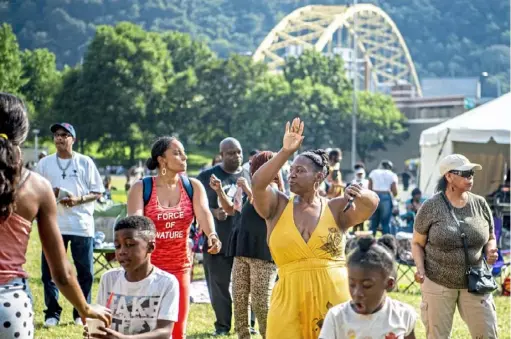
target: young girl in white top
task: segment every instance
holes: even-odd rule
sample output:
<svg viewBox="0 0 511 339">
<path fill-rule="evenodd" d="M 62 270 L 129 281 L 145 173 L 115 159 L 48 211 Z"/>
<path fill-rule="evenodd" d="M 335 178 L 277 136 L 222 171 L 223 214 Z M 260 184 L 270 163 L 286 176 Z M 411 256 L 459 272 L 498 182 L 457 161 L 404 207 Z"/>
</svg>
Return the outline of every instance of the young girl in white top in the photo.
<svg viewBox="0 0 511 339">
<path fill-rule="evenodd" d="M 319 338 L 324 339 L 363 339 L 367 338 L 378 339 L 415 339 L 414 331 L 417 315 L 415 311 L 411 306 L 389 298 L 386 292 L 392 290 L 396 283 L 395 260 L 396 242 L 392 236 L 383 236 L 378 242 L 372 237 L 360 238 L 355 249 L 350 254 L 348 258 L 348 265 L 349 287 L 352 300 L 348 302 L 332 307 L 325 318 Z"/>
</svg>

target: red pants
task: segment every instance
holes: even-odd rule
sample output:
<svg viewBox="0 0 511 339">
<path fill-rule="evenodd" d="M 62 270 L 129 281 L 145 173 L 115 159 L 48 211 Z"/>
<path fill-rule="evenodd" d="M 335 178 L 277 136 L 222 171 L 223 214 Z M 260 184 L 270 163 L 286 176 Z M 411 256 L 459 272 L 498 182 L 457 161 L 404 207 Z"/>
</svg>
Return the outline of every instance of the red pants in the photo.
<svg viewBox="0 0 511 339">
<path fill-rule="evenodd" d="M 172 336 L 173 339 L 182 339 L 186 338 L 186 331 L 187 321 L 189 310 L 190 294 L 190 285 L 191 279 L 190 275 L 191 273 L 191 269 L 187 269 L 186 271 L 177 273 L 171 272 L 177 279 L 179 283 L 179 306 L 178 321 L 174 325 Z"/>
</svg>

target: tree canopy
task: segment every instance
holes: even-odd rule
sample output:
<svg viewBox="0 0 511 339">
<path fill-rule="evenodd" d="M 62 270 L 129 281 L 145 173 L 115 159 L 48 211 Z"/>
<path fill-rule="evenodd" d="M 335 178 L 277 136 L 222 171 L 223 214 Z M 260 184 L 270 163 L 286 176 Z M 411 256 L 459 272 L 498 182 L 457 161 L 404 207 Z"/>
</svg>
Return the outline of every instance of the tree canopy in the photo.
<svg viewBox="0 0 511 339">
<path fill-rule="evenodd" d="M 129 21 L 140 25 L 147 30 L 163 32 L 171 30 L 190 34 L 196 40 L 206 42 L 213 51 L 224 59 L 232 53 L 243 54 L 253 52 L 269 31 L 287 14 L 300 7 L 308 5 L 335 5 L 350 4 L 351 0 L 162 0 L 54 0 L 50 1 L 22 0 L 0 3 L 0 21 L 12 25 L 23 49 L 46 48 L 56 54 L 59 68 L 66 64 L 73 66 L 82 59 L 97 28 L 101 25 L 114 25 L 123 21 Z M 510 38 L 509 21 L 510 1 L 464 0 L 423 0 L 419 1 L 397 0 L 368 0 L 364 2 L 376 4 L 389 14 L 403 35 L 421 77 L 440 76 L 478 76 L 485 71 L 490 74 L 489 83 L 494 85 L 499 77 L 507 91 L 509 80 L 509 44 Z M 495 87 L 489 86 L 489 94 L 495 94 Z"/>
<path fill-rule="evenodd" d="M 45 49 L 20 51 L 15 37 L 8 25 L 4 25 L 0 42 L 0 55 L 11 67 L 4 70 L 10 74 L 0 79 L 0 91 L 7 91 L 21 95 L 29 104 L 33 126 L 41 129 L 49 137 L 48 126 L 57 121 L 66 121 L 76 126 L 79 146 L 83 149 L 94 143 L 104 155 L 113 159 L 134 161 L 141 150 L 147 149 L 154 137 L 164 135 L 177 135 L 184 144 L 214 150 L 221 139 L 230 136 L 239 138 L 245 148 L 279 149 L 285 122 L 297 116 L 306 122 L 304 148 L 319 147 L 350 147 L 352 88 L 344 73 L 344 66 L 341 57 L 328 57 L 312 51 L 305 51 L 299 58 L 291 59 L 281 75 L 269 73 L 265 64 L 253 62 L 250 57 L 234 54 L 226 58 L 217 58 L 206 44 L 195 41 L 187 34 L 176 32 L 156 33 L 127 22 L 122 22 L 114 26 L 102 25 L 97 28 L 95 35 L 89 44 L 82 63 L 75 67 L 66 67 L 61 73 L 56 70 L 54 54 Z M 366 92 L 359 92 L 359 128 L 362 132 L 358 145 L 360 159 L 369 160 L 373 151 L 384 148 L 388 142 L 399 143 L 406 139 L 405 119 L 388 96 Z"/>
</svg>

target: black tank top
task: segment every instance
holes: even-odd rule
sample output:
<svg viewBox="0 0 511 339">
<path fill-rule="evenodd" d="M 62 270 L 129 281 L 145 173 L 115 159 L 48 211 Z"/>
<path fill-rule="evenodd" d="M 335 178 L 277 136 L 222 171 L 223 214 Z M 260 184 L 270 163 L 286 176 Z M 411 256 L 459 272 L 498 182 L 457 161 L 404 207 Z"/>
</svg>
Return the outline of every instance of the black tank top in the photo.
<svg viewBox="0 0 511 339">
<path fill-rule="evenodd" d="M 228 256 L 240 256 L 259 259 L 269 261 L 273 261 L 271 255 L 267 242 L 267 228 L 265 220 L 259 216 L 252 204 L 247 201 L 244 205 L 241 212 L 237 217 L 235 227 L 232 232 L 227 252 Z"/>
</svg>

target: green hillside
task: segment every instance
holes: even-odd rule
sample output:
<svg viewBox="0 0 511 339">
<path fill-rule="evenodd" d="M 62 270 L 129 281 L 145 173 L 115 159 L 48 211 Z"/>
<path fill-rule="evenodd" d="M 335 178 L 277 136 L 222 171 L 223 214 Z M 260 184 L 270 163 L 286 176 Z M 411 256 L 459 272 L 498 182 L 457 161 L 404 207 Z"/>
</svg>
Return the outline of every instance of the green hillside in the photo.
<svg viewBox="0 0 511 339">
<path fill-rule="evenodd" d="M 78 63 L 95 31 L 95 26 L 101 24 L 114 24 L 120 21 L 130 21 L 142 25 L 145 29 L 161 31 L 174 30 L 189 33 L 195 38 L 205 41 L 219 56 L 224 57 L 232 53 L 244 53 L 254 51 L 263 38 L 281 18 L 295 9 L 310 4 L 343 4 L 347 1 L 331 0 L 108 0 L 21 0 L 0 2 L 0 21 L 11 24 L 22 48 L 32 49 L 45 47 L 56 54 L 59 67 Z M 477 76 L 484 70 L 492 75 L 498 74 L 505 83 L 509 83 L 509 1 L 505 0 L 380 0 L 368 1 L 381 7 L 393 18 L 403 35 L 415 62 L 420 76 Z M 495 83 L 495 78 L 490 78 L 490 83 Z M 486 86 L 491 92 L 496 89 Z"/>
</svg>

